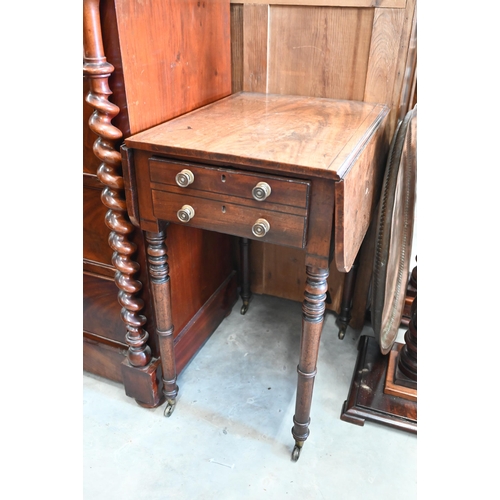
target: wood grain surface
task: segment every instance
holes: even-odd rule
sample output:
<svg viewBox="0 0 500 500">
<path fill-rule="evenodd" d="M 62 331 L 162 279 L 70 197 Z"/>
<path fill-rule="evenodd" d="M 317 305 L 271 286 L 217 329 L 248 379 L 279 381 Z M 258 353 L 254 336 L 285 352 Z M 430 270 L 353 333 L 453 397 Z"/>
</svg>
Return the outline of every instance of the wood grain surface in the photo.
<svg viewBox="0 0 500 500">
<path fill-rule="evenodd" d="M 415 24 L 415 0 L 277 0 L 270 3 L 264 0 L 231 0 L 233 93 L 243 89 L 242 82 L 249 79 L 248 71 L 257 74 L 260 81 L 266 80 L 267 92 L 286 92 L 299 95 L 313 94 L 322 97 L 338 98 L 346 96 L 364 101 L 388 104 L 391 109 L 387 125 L 389 137 L 394 132 L 399 107 L 406 109 L 404 86 L 411 31 Z M 304 274 L 302 266 L 293 264 L 298 260 L 302 262 L 304 258 L 300 250 L 281 248 L 280 258 L 275 258 L 275 248 L 270 244 L 253 242 L 250 248 L 252 267 L 252 287 L 256 293 L 266 293 L 302 301 Z M 332 262 L 329 283 L 332 302 L 326 307 L 338 312 L 343 285 L 343 279 Z M 266 71 L 262 65 L 252 64 L 243 65 L 243 53 L 254 51 L 268 39 Z M 357 308 L 351 322 L 364 323 L 365 294 L 361 291 L 361 296 L 355 297 Z M 363 269 L 369 264 L 362 263 L 359 275 L 371 275 Z M 249 11 L 261 7 L 261 16 L 255 16 Z M 286 274 L 282 287 L 279 280 Z M 247 37 L 242 37 L 244 24 Z M 259 22 L 266 26 L 253 26 Z M 263 8 L 268 9 L 265 16 Z"/>
<path fill-rule="evenodd" d="M 139 131 L 230 94 L 231 88 L 230 9 L 228 0 L 171 0 L 167 2 L 123 0 L 115 4 L 126 94 L 131 134 Z"/>
<path fill-rule="evenodd" d="M 337 8 L 289 6 L 274 6 L 270 7 L 269 38 L 268 93 L 293 94 L 341 99 L 362 100 L 364 91 L 371 36 L 373 9 Z"/>
<path fill-rule="evenodd" d="M 218 162 L 256 168 L 261 164 L 267 167 L 275 167 L 278 171 L 310 176 L 315 175 L 337 180 L 349 170 L 349 164 L 353 161 L 369 139 L 373 123 L 384 116 L 388 110 L 383 106 L 360 102 L 325 99 L 309 97 L 248 93 L 238 93 L 126 139 L 127 146 L 184 158 L 195 157 L 197 161 Z M 344 148 L 348 143 L 349 151 Z"/>
<path fill-rule="evenodd" d="M 278 5 L 289 5 L 312 6 L 348 7 L 360 7 L 364 8 L 368 7 L 395 8 L 404 8 L 407 0 L 273 0 L 271 4 Z M 231 4 L 270 4 L 269 0 L 230 0 Z"/>
</svg>

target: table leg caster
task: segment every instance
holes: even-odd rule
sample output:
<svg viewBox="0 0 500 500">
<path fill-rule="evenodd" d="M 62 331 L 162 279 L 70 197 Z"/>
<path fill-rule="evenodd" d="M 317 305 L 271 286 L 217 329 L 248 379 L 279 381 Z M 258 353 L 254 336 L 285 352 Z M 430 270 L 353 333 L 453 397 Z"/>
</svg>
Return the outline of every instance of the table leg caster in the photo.
<svg viewBox="0 0 500 500">
<path fill-rule="evenodd" d="M 292 452 L 291 457 L 291 461 L 296 462 L 298 461 L 303 444 L 303 442 L 296 442 L 296 443 Z"/>
<path fill-rule="evenodd" d="M 342 340 L 344 339 L 347 328 L 347 325 L 341 324 L 339 327 L 338 337 L 341 341 Z"/>
<path fill-rule="evenodd" d="M 249 305 L 249 301 L 244 301 L 240 311 L 240 314 L 243 315 L 248 311 Z"/>
<path fill-rule="evenodd" d="M 175 400 L 167 400 L 167 404 L 164 411 L 164 416 L 167 418 L 171 416 L 175 408 L 176 402 Z"/>
</svg>

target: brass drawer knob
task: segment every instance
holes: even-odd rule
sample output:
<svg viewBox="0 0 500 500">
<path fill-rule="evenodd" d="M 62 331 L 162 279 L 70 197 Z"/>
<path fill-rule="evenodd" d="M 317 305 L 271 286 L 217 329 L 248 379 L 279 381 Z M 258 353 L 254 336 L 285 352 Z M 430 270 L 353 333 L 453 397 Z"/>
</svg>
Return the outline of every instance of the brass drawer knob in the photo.
<svg viewBox="0 0 500 500">
<path fill-rule="evenodd" d="M 268 233 L 270 229 L 270 225 L 268 221 L 266 219 L 260 218 L 253 224 L 252 229 L 252 233 L 257 237 L 263 237 Z"/>
<path fill-rule="evenodd" d="M 254 198 L 258 201 L 262 201 L 269 197 L 271 193 L 271 187 L 265 182 L 260 182 L 256 184 L 256 185 L 252 190 L 252 194 Z"/>
<path fill-rule="evenodd" d="M 194 182 L 194 174 L 188 169 L 183 169 L 182 171 L 176 174 L 175 179 L 177 184 L 181 187 L 186 187 L 190 185 L 190 184 Z"/>
<path fill-rule="evenodd" d="M 190 221 L 195 216 L 195 212 L 193 208 L 189 205 L 185 205 L 177 212 L 177 216 L 180 221 L 185 223 Z"/>
</svg>

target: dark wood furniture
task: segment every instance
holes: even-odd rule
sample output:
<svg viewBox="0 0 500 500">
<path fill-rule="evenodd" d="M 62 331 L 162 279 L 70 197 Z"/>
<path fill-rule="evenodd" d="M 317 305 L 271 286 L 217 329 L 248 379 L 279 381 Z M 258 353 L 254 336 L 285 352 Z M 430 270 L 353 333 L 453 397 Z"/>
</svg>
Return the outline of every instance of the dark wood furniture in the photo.
<svg viewBox="0 0 500 500">
<path fill-rule="evenodd" d="M 119 148 L 126 137 L 225 96 L 231 92 L 229 0 L 161 2 L 126 0 L 83 0 L 84 67 L 83 242 L 83 368 L 87 371 L 124 384 L 125 393 L 145 407 L 157 406 L 163 402 L 159 344 L 155 334 L 156 322 L 150 296 L 151 283 L 148 275 L 145 235 L 133 225 L 127 211 L 128 194 L 125 189 Z M 231 236 L 178 225 L 171 230 L 170 254 L 183 265 L 172 270 L 173 290 L 177 298 L 171 311 L 176 327 L 175 354 L 178 371 L 183 368 L 231 309 L 237 298 L 235 266 L 231 259 L 233 243 Z"/>
<path fill-rule="evenodd" d="M 232 93 L 241 91 L 310 96 L 381 103 L 389 105 L 390 113 L 387 123 L 389 137 L 393 136 L 397 121 L 413 106 L 416 62 L 416 0 L 281 0 L 277 2 L 262 0 L 231 0 Z M 270 295 L 301 301 L 305 284 L 305 250 L 257 241 L 252 241 L 250 247 L 250 275 L 253 293 Z M 369 306 L 370 266 L 373 256 L 366 247 L 359 262 L 353 293 L 349 327 L 362 330 Z M 342 297 L 349 305 L 349 294 L 344 293 L 344 276 L 333 263 L 330 268 L 327 310 L 339 315 L 343 314 Z M 346 275 L 346 287 L 352 286 L 349 279 Z"/>
<path fill-rule="evenodd" d="M 389 110 L 385 105 L 320 98 L 249 93 L 238 93 L 128 138 L 122 148 L 123 166 L 131 195 L 130 214 L 146 234 L 151 288 L 156 315 L 164 380 L 163 391 L 168 403 L 164 414 L 170 415 L 175 405 L 177 393 L 174 337 L 175 333 L 171 312 L 179 299 L 174 290 L 174 272 L 185 265 L 180 255 L 170 255 L 167 263 L 166 230 L 169 225 L 168 243 L 175 243 L 174 228 L 180 226 L 204 229 L 305 250 L 306 281 L 303 304 L 302 336 L 298 369 L 298 389 L 292 433 L 296 443 L 291 458 L 296 461 L 309 432 L 310 413 L 319 343 L 323 322 L 330 262 L 341 272 L 348 272 L 352 266 L 371 219 L 378 195 L 388 142 L 385 126 Z"/>
<path fill-rule="evenodd" d="M 417 268 L 409 272 L 412 247 L 416 193 L 417 151 L 417 110 L 416 106 L 406 114 L 399 126 L 391 144 L 385 172 L 380 204 L 376 217 L 377 223 L 373 269 L 371 320 L 375 338 L 362 337 L 358 346 L 359 352 L 348 395 L 341 412 L 341 419 L 362 426 L 366 419 L 414 433 L 417 431 Z M 412 296 L 409 327 L 406 332 L 404 344 L 396 342 L 406 303 L 405 291 Z"/>
<path fill-rule="evenodd" d="M 405 335 L 405 343 L 395 342 L 390 352 L 385 356 L 381 353 L 379 344 L 374 338 L 366 336 L 360 338 L 358 346 L 359 351 L 347 400 L 344 403 L 341 413 L 341 420 L 363 426 L 366 420 L 415 434 L 417 433 L 417 300 L 416 293 L 412 301 L 409 325 Z M 416 283 L 416 266 L 412 275 Z"/>
</svg>

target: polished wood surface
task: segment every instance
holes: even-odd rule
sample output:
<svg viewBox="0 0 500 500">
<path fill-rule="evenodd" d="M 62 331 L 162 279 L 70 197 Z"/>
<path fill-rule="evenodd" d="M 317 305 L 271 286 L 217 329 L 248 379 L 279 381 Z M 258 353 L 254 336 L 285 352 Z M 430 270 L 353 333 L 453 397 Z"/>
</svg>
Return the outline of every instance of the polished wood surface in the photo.
<svg viewBox="0 0 500 500">
<path fill-rule="evenodd" d="M 131 133 L 135 133 L 225 96 L 231 91 L 229 0 L 171 0 L 167 2 L 120 0 L 115 3 L 127 104 Z"/>
<path fill-rule="evenodd" d="M 130 192 L 125 189 L 128 181 L 116 154 L 123 137 L 172 116 L 172 112 L 182 113 L 230 92 L 230 60 L 223 54 L 229 54 L 228 19 L 229 2 L 204 2 L 191 19 L 185 8 L 189 2 L 156 2 L 145 0 L 139 4 L 128 0 L 85 0 L 84 5 L 84 42 L 85 60 L 84 97 L 93 92 L 93 102 L 84 101 L 83 171 L 84 193 L 84 319 L 84 369 L 124 384 L 126 393 L 145 406 L 158 405 L 158 383 L 161 387 L 161 368 L 158 363 L 159 345 L 150 294 L 144 234 L 140 231 L 122 223 L 119 229 L 132 228 L 128 234 L 129 250 L 135 246 L 136 250 L 132 259 L 139 267 L 128 267 L 127 273 L 135 268 L 134 283 L 120 279 L 120 284 L 133 298 L 126 300 L 124 319 L 137 325 L 133 311 L 147 319 L 142 329 L 150 334 L 145 343 L 151 350 L 151 361 L 147 367 L 135 368 L 126 361 L 130 348 L 125 339 L 127 329 L 122 320 L 117 296 L 120 289 L 113 282 L 116 270 L 112 260 L 113 250 L 108 243 L 110 230 L 105 223 L 105 214 L 111 208 L 102 204 L 101 195 L 104 187 L 114 179 L 106 200 L 125 217 L 125 210 L 130 208 Z M 225 235 L 207 232 L 194 228 L 178 227 L 171 231 L 174 236 L 168 251 L 187 267 L 176 269 L 172 275 L 174 293 L 183 298 L 174 305 L 172 313 L 176 326 L 176 361 L 179 372 L 185 366 L 228 312 L 237 299 L 236 282 L 232 259 L 220 260 L 211 247 L 230 256 L 233 240 Z M 165 60 L 156 56 L 161 53 L 166 57 L 168 50 L 172 50 L 169 56 L 173 62 L 179 53 L 181 61 L 170 73 L 174 86 L 165 94 Z M 104 153 L 114 162 L 112 176 L 106 175 L 103 184 L 97 177 Z M 114 132 L 115 144 L 96 142 L 106 129 Z M 184 24 L 169 25 L 175 8 Z M 200 64 L 190 71 L 187 57 L 199 58 Z M 100 124 L 94 119 L 91 129 L 87 123 L 98 107 Z M 132 20 L 134 25 L 134 40 L 125 26 Z M 139 77 L 142 70 L 149 73 L 147 86 Z M 175 110 L 168 103 L 169 99 L 183 105 Z M 189 48 L 177 43 L 180 39 L 189 41 Z M 94 154 L 94 143 L 100 152 L 101 158 Z M 95 89 L 98 76 L 100 80 L 99 93 Z M 215 68 L 219 74 L 203 72 Z M 154 92 L 162 88 L 160 99 Z M 191 88 L 185 93 L 186 81 Z M 195 73 L 204 78 L 192 78 Z"/>
<path fill-rule="evenodd" d="M 303 95 L 341 99 L 363 100 L 374 11 L 373 9 L 347 9 L 316 7 L 290 6 L 284 7 L 272 6 L 269 27 L 269 49 L 268 92 L 286 94 L 299 93 Z"/>
<path fill-rule="evenodd" d="M 292 457 L 297 453 L 296 458 L 309 434 L 309 428 L 314 382 L 317 371 L 316 366 L 324 318 L 328 273 L 328 268 L 316 268 L 306 265 L 306 272 L 307 276 L 302 309 L 302 330 L 299 363 L 297 367 L 298 377 L 297 392 L 292 434 L 296 443 Z"/>
<path fill-rule="evenodd" d="M 415 401 L 390 394 L 386 394 L 384 390 L 388 367 L 388 357 L 381 354 L 377 341 L 373 337 L 363 336 L 359 340 L 357 361 L 354 369 L 348 397 L 343 406 L 340 417 L 343 421 L 362 426 L 367 421 L 378 423 L 414 434 L 417 434 L 417 405 Z M 396 349 L 401 345 L 396 344 L 392 347 Z"/>
<path fill-rule="evenodd" d="M 120 344 L 120 348 L 125 351 L 129 348 L 125 342 L 124 327 L 120 312 L 121 308 L 117 298 L 117 288 L 113 276 L 105 280 L 101 274 L 92 275 L 84 272 L 83 279 L 83 316 L 84 334 L 86 338 L 90 338 L 97 341 L 103 338 Z"/>
<path fill-rule="evenodd" d="M 285 213 L 305 214 L 303 210 L 307 208 L 310 182 L 268 175 L 247 173 L 231 169 L 202 166 L 193 163 L 168 161 L 152 158 L 150 162 L 150 178 L 153 183 L 165 184 L 173 192 L 192 194 L 196 196 L 208 196 L 213 193 L 245 199 L 244 202 L 254 206 L 263 206 L 273 205 L 275 210 L 281 209 Z M 260 182 L 265 182 L 271 189 L 271 194 L 263 200 L 255 200 L 251 190 Z M 185 169 L 190 170 L 196 182 L 187 186 L 179 186 L 176 181 L 176 175 Z M 165 186 L 158 186 L 159 190 Z"/>
<path fill-rule="evenodd" d="M 274 95 L 242 92 L 231 96 L 131 137 L 125 141 L 128 147 L 140 146 L 144 150 L 185 158 L 195 157 L 199 161 L 257 167 L 259 162 L 267 168 L 277 168 L 281 173 L 316 175 L 335 180 L 343 178 L 352 166 L 356 157 L 371 138 L 374 130 L 387 113 L 387 108 L 382 105 L 359 102 L 325 99 L 316 99 L 311 97 Z"/>
<path fill-rule="evenodd" d="M 297 460 L 308 434 L 316 365 L 327 297 L 330 263 L 340 251 L 345 267 L 351 267 L 349 250 L 363 238 L 373 204 L 375 187 L 383 166 L 378 154 L 385 142 L 385 120 L 389 111 L 386 106 L 353 101 L 253 93 L 238 93 L 125 139 L 122 151 L 126 170 L 135 182 L 130 189 L 137 201 L 136 216 L 143 230 L 147 231 L 150 272 L 158 329 L 164 377 L 164 393 L 168 403 L 165 413 L 169 417 L 176 404 L 177 393 L 173 322 L 172 317 L 173 305 L 179 300 L 170 289 L 170 272 L 182 265 L 173 258 L 167 259 L 164 230 L 168 224 L 168 242 L 171 238 L 170 227 L 199 227 L 259 241 L 299 246 L 305 249 L 304 267 L 306 276 L 304 289 L 302 333 L 299 362 L 296 407 L 292 432 L 295 442 L 291 460 Z M 354 184 L 358 180 L 363 189 L 349 191 L 346 187 Z M 292 186 L 289 197 L 285 196 L 287 185 Z M 338 229 L 337 224 L 358 226 Z M 350 213 L 358 213 L 358 218 L 343 216 Z M 342 200 L 338 214 L 337 200 Z"/>
<path fill-rule="evenodd" d="M 388 137 L 393 135 L 397 119 L 401 109 L 409 110 L 407 101 L 415 94 L 408 91 L 408 67 L 414 67 L 410 53 L 415 46 L 414 28 L 416 16 L 415 0 L 281 0 L 277 1 L 231 1 L 231 37 L 233 93 L 243 90 L 273 93 L 286 93 L 298 95 L 311 95 L 336 99 L 344 98 L 387 104 L 391 110 L 386 124 Z M 303 251 L 290 248 L 278 248 L 279 258 L 275 259 L 276 249 L 271 244 L 256 242 L 250 248 L 250 260 L 252 264 L 252 288 L 255 293 L 265 293 L 301 301 L 305 275 L 303 267 L 293 264 L 304 259 Z M 333 261 L 330 270 L 329 289 L 332 300 L 326 308 L 339 313 L 343 284 L 343 277 Z M 363 324 L 368 303 L 363 285 L 359 291 L 357 281 L 353 298 L 358 306 L 353 312 L 351 323 L 358 327 Z M 360 264 L 360 278 L 365 275 L 365 259 Z M 282 275 L 287 275 L 286 283 L 279 280 Z"/>
<path fill-rule="evenodd" d="M 140 161 L 146 151 L 180 159 L 201 161 L 217 165 L 232 165 L 255 172 L 264 169 L 270 174 L 315 177 L 332 181 L 332 186 L 319 185 L 315 188 L 325 190 L 321 198 L 335 198 L 335 260 L 338 271 L 348 271 L 353 263 L 371 219 L 381 178 L 380 162 L 387 145 L 384 125 L 388 110 L 386 106 L 359 102 L 296 96 L 288 96 L 241 92 L 128 138 L 125 142 L 128 148 L 141 148 L 136 154 L 137 169 L 144 169 Z M 224 232 L 251 238 L 249 220 L 242 233 L 242 226 L 234 224 L 240 217 L 254 218 L 258 215 L 248 208 L 242 209 L 230 204 L 231 200 L 218 197 L 212 204 L 205 199 L 192 202 L 204 207 L 204 219 L 195 216 L 191 224 L 214 230 L 217 224 L 226 224 Z M 166 195 L 154 190 L 152 206 L 149 180 L 138 179 L 142 221 L 153 221 L 157 218 L 175 221 L 175 212 L 183 206 L 183 195 Z M 305 230 L 299 222 L 279 216 L 289 229 L 282 234 L 291 236 L 285 241 L 281 235 L 277 241 L 272 230 L 262 241 L 302 247 L 306 245 L 297 240 L 298 232 Z M 330 234 L 324 234 L 322 243 L 309 242 L 309 254 L 322 255 L 322 249 L 313 246 L 329 246 Z M 216 221 L 212 218 L 218 211 L 217 202 L 228 202 L 227 206 L 232 208 L 222 220 Z M 310 219 L 319 221 L 327 207 L 312 204 Z M 202 178 L 200 190 L 214 186 Z M 151 177 L 157 179 L 156 165 L 153 161 Z M 239 188 L 223 183 L 228 188 L 239 194 Z M 196 182 L 186 189 L 196 189 Z M 333 199 L 329 209 L 333 212 Z"/>
<path fill-rule="evenodd" d="M 366 420 L 382 424 L 413 433 L 417 433 L 417 298 L 415 297 L 412 304 L 411 318 L 408 330 L 406 331 L 403 344 L 395 342 L 387 355 L 382 355 L 376 339 L 368 337 L 361 337 L 358 347 L 359 351 L 358 357 L 354 370 L 347 400 L 344 403 L 341 415 L 341 420 L 363 426 Z M 416 276 L 416 266 L 414 270 Z"/>
<path fill-rule="evenodd" d="M 167 250 L 165 243 L 165 231 L 154 233 L 146 232 L 148 262 L 151 287 L 157 325 L 156 332 L 160 341 L 162 376 L 162 390 L 171 412 L 178 392 L 178 387 L 176 383 L 177 374 L 174 351 L 174 341 L 171 305 L 171 291 Z"/>
<path fill-rule="evenodd" d="M 107 99 L 111 94 L 108 79 L 114 68 L 105 58 L 100 25 L 99 0 L 87 0 L 84 4 L 84 71 L 89 80 L 89 92 L 85 100 L 95 109 L 88 122 L 90 128 L 98 137 L 94 143 L 93 152 L 101 162 L 97 170 L 97 177 L 104 186 L 101 196 L 102 203 L 108 208 L 104 219 L 110 231 L 108 242 L 113 252 L 111 261 L 116 270 L 115 282 L 119 290 L 118 301 L 122 307 L 121 315 L 126 327 L 125 340 L 129 347 L 127 354 L 127 361 L 132 367 L 145 368 L 152 360 L 151 348 L 147 343 L 150 334 L 143 328 L 147 318 L 139 312 L 144 308 L 144 301 L 136 295 L 142 289 L 142 284 L 135 276 L 139 270 L 139 264 L 132 258 L 136 251 L 136 247 L 129 237 L 134 230 L 126 212 L 126 206 L 123 189 L 123 180 L 121 174 L 121 156 L 115 146 L 122 137 L 122 132 L 110 122 L 119 112 L 119 108 Z M 160 401 L 148 401 L 152 406 Z"/>
</svg>

